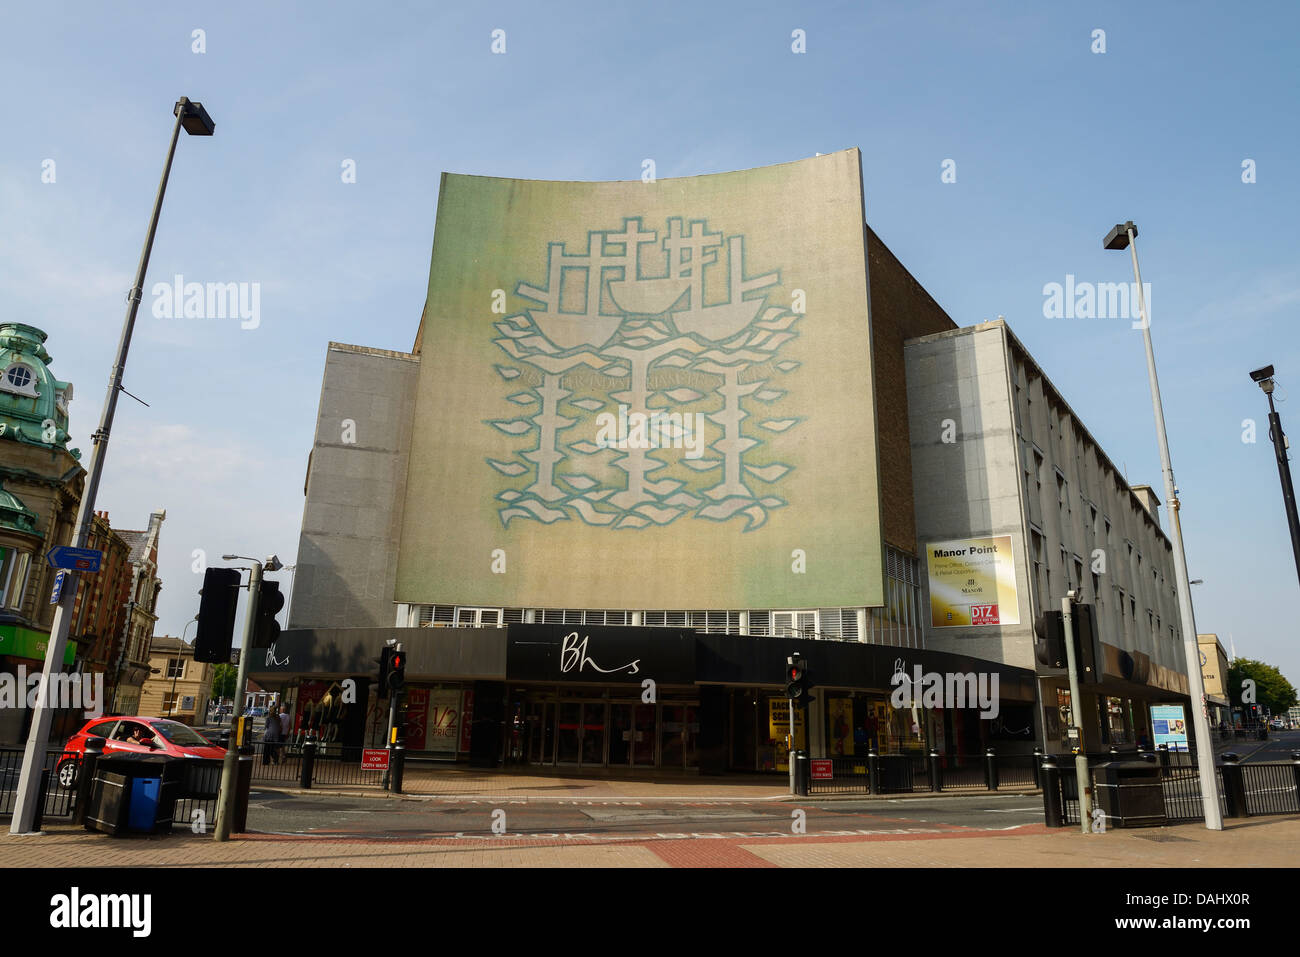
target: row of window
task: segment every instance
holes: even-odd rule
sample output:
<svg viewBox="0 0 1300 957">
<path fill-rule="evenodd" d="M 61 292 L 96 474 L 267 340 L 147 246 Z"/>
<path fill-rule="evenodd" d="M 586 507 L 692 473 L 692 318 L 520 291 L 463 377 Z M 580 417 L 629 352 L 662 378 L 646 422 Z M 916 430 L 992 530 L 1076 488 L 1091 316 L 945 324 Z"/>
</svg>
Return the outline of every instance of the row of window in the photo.
<svg viewBox="0 0 1300 957">
<path fill-rule="evenodd" d="M 847 607 L 814 609 L 686 610 L 532 609 L 437 605 L 411 605 L 408 619 L 400 624 L 411 626 L 501 627 L 513 623 L 572 624 L 688 628 L 706 633 L 796 637 L 867 642 L 902 647 L 923 648 L 920 571 L 917 559 L 887 546 L 885 558 L 885 604 L 878 608 Z"/>
</svg>

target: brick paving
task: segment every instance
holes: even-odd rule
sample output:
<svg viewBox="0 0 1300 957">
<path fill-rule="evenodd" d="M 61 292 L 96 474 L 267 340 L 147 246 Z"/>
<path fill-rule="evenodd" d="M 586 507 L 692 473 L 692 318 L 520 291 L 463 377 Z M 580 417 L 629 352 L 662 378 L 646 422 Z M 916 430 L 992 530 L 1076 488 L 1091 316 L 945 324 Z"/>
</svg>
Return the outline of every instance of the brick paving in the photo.
<svg viewBox="0 0 1300 957">
<path fill-rule="evenodd" d="M 731 837 L 723 833 L 684 839 L 679 835 L 656 840 L 642 836 L 616 840 L 485 837 L 405 840 L 360 837 L 353 839 L 244 835 L 219 845 L 208 837 L 188 834 L 117 839 L 67 826 L 54 826 L 43 835 L 23 838 L 0 832 L 0 867 L 298 867 L 763 867 L 1156 867 L 1183 868 L 1232 866 L 1293 867 L 1300 863 L 1300 816 L 1232 822 L 1223 832 L 1211 832 L 1199 825 L 1113 831 L 1098 836 L 1036 825 L 1001 832 L 955 827 L 927 833 L 890 832 Z"/>
</svg>

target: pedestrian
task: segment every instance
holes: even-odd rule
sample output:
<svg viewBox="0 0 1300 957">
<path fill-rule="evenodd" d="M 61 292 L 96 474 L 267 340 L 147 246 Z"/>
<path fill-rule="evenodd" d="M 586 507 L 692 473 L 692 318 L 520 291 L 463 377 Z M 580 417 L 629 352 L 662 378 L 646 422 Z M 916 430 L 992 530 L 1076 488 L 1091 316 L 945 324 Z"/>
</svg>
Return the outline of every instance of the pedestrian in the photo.
<svg viewBox="0 0 1300 957">
<path fill-rule="evenodd" d="M 279 719 L 281 727 L 281 741 L 290 741 L 292 736 L 293 719 L 287 706 L 282 704 L 280 707 Z"/>
<path fill-rule="evenodd" d="M 281 725 L 276 714 L 268 713 L 265 724 L 263 739 L 264 746 L 263 753 L 263 764 L 280 763 L 279 743 L 282 739 Z"/>
</svg>

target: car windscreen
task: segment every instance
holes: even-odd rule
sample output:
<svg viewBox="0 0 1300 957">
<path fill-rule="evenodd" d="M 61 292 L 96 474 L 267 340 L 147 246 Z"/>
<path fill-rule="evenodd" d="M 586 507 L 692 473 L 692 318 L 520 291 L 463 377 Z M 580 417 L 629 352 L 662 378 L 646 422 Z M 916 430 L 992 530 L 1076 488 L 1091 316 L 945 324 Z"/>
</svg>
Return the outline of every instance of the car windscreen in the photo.
<svg viewBox="0 0 1300 957">
<path fill-rule="evenodd" d="M 159 721 L 153 724 L 153 729 L 173 744 L 183 747 L 210 746 L 211 742 L 187 726 L 176 722 Z"/>
</svg>

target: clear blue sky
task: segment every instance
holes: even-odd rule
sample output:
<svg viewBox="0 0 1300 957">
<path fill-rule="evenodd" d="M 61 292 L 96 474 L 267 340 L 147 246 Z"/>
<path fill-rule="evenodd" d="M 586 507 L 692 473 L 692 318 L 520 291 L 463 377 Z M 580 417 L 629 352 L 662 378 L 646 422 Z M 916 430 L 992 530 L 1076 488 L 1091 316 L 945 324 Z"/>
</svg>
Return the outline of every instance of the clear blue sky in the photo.
<svg viewBox="0 0 1300 957">
<path fill-rule="evenodd" d="M 294 555 L 327 340 L 410 349 L 424 299 L 440 171 L 546 179 L 636 179 L 647 157 L 665 177 L 756 167 L 857 145 L 863 150 L 868 222 L 960 325 L 1003 315 L 1130 481 L 1162 488 L 1140 336 L 1124 319 L 1044 319 L 1045 283 L 1130 281 L 1128 255 L 1102 251 L 1101 236 L 1118 220 L 1139 222 L 1143 276 L 1153 287 L 1153 331 L 1183 512 L 1199 630 L 1232 637 L 1238 654 L 1272 661 L 1300 685 L 1300 597 L 1261 394 L 1246 374 L 1269 361 L 1278 367 L 1280 400 L 1300 384 L 1300 265 L 1295 217 L 1300 204 L 1299 8 L 1291 4 L 1128 3 L 560 4 L 229 4 L 163 3 L 11 6 L 0 39 L 0 316 L 45 328 L 57 375 L 76 384 L 71 443 L 88 450 L 179 94 L 203 101 L 218 125 L 213 139 L 182 138 L 148 278 L 261 283 L 261 326 L 244 331 L 236 320 L 157 319 L 142 308 L 126 382 L 150 407 L 122 399 L 99 504 L 119 527 L 144 527 L 150 508 L 166 507 L 160 633 L 178 633 L 197 608 L 192 551 Z M 1280 402 L 1284 422 L 1300 437 L 1300 407 Z M 493 29 L 506 30 L 506 54 L 490 53 Z M 341 183 L 343 160 L 357 161 L 357 183 Z M 792 30 L 806 31 L 807 53 L 791 53 Z M 1257 183 L 1242 183 L 1242 160 L 1255 160 Z M 943 160 L 955 160 L 957 182 L 940 182 Z M 1246 418 L 1260 426 L 1255 444 L 1241 441 Z M 1094 29 L 1105 30 L 1106 53 L 1092 53 Z M 205 30 L 206 53 L 193 53 L 193 30 Z M 41 182 L 44 160 L 55 160 L 55 183 Z"/>
</svg>

